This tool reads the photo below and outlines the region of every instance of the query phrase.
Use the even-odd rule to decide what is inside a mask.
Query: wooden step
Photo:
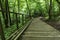
[[[33,36],[31,35],[36,36],[59,36],[60,33],[54,32],[25,32],[24,35],[28,35]]]
[[[31,24],[27,29],[21,36],[21,39],[18,40],[60,40],[60,32],[51,26],[44,22],[38,18],[35,18],[32,22]]]
[[[33,36],[35,37],[28,36],[24,36],[23,35],[22,40],[60,40],[60,37],[59,37],[47,36],[43,37],[45,36],[38,36],[40,37],[35,36],[37,37]]]

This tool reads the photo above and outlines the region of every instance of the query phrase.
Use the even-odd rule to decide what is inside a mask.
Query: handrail
[[[19,36],[21,36],[21,35],[28,27],[31,23],[33,19],[33,17],[31,20],[26,23],[28,24],[26,24],[22,27],[16,31],[8,38],[6,39],[9,40],[18,40]],[[20,30],[21,29],[23,30]]]
[[[13,12],[8,11],[10,12],[8,13],[12,13],[21,15],[25,15],[25,14]],[[1,13],[3,11],[1,10],[0,10]],[[5,10],[4,12],[6,12]]]
[[[16,21],[15,22],[16,22],[16,28],[18,29],[17,30],[14,34],[11,35],[9,38],[11,38],[12,37],[12,35],[14,35],[19,30],[19,22],[18,22],[18,19],[21,20],[18,18],[18,15],[22,15],[22,19],[21,19],[22,20],[22,25],[25,25],[26,21],[27,18],[26,18],[26,16],[29,17],[29,15],[26,14],[22,14],[22,13],[15,13],[15,12],[11,12],[9,11],[10,14],[14,14],[15,15]],[[2,12],[2,10],[0,10],[0,12]],[[6,11],[3,11],[5,13]],[[9,24],[11,24],[9,23]],[[11,16],[11,15],[10,15]],[[20,17],[20,16],[19,16]],[[30,20],[30,19],[29,19]],[[23,29],[24,30],[24,29]],[[18,32],[19,33],[19,32]],[[15,35],[16,36],[16,35]],[[14,38],[14,37],[13,38]]]
[[[18,40],[18,39],[22,34],[28,27],[31,23],[33,19],[33,18],[25,25],[23,26],[26,26],[22,29],[21,33],[20,31],[18,35],[17,33],[17,35],[14,39],[14,40]]]
[[[16,34],[17,33],[17,34],[21,32],[16,32],[19,31],[20,28],[19,28],[19,23],[22,24],[24,26],[27,22],[26,22],[27,20],[26,19],[30,20],[31,19],[30,14],[28,15],[26,14],[19,13],[20,10],[19,10],[19,3],[18,3],[18,12],[14,12],[14,11],[11,12],[11,11],[9,11],[9,5],[7,6],[8,3],[8,0],[7,0],[7,3],[6,0],[5,0],[5,8],[3,7],[3,5],[0,0],[1,8],[0,11],[1,13],[0,14],[2,14],[3,20],[5,21],[3,22],[5,25],[6,28],[9,28],[11,26],[15,24],[16,26],[17,31],[15,31],[15,33],[12,34],[9,38],[12,38],[12,35]],[[4,40],[6,40],[5,36],[4,31],[3,32],[1,32],[1,35],[3,34],[3,36],[1,36],[2,38],[1,38],[3,40],[3,38],[5,38]],[[20,19],[20,15],[21,15],[22,19]],[[13,17],[11,17],[11,14],[13,15]],[[19,22],[21,20],[22,22]],[[13,38],[15,38],[16,35]],[[1,27],[3,27],[2,25]],[[1,29],[2,31],[3,29]],[[5,9],[5,8],[7,8]],[[24,30],[24,29],[22,31]],[[18,1],[19,2],[19,1]],[[13,9],[14,10],[14,9]],[[29,9],[28,10],[29,10]],[[28,17],[28,18],[27,18]],[[1,23],[2,24],[2,23]],[[25,27],[24,27],[25,28]]]

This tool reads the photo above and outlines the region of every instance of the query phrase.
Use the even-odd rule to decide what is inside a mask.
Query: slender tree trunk
[[[5,40],[5,36],[3,30],[1,18],[0,16],[0,31],[1,39],[4,40]]]
[[[12,21],[14,24],[15,19],[14,14],[15,13],[13,13],[13,17]],[[13,12],[14,12],[15,12],[15,3],[14,1],[13,8]]]
[[[4,40],[5,40],[3,29],[2,25],[1,16],[0,17],[0,29],[1,39]],[[4,12],[2,9],[3,9],[2,4],[2,0],[0,0],[0,5],[2,14],[4,15]],[[5,18],[4,16],[2,17]]]
[[[27,0],[26,1],[27,8],[29,15],[30,19],[31,17],[31,15],[29,7]]]
[[[52,0],[50,0],[49,12],[49,19],[52,19]]]
[[[9,20],[8,22],[9,18],[8,20],[9,11],[8,13],[8,7],[7,0],[5,0],[5,5],[6,11],[5,9],[6,13],[6,19],[5,17],[6,24],[5,24],[7,29],[8,26],[9,28],[9,22],[8,24]]]
[[[2,5],[2,0],[0,0],[0,5],[3,17],[5,20],[5,16],[4,11],[5,11],[3,5],[2,7],[3,3]],[[3,2],[4,2],[4,1],[3,0]]]
[[[48,8],[49,4],[48,0],[45,0],[46,6],[46,11],[48,14]]]
[[[18,14],[20,11],[20,6],[19,3],[20,5],[20,0],[18,0]],[[19,23],[20,23],[20,14],[18,18],[19,20],[18,19]]]
[[[57,1],[59,9],[59,17],[60,15],[60,2]]]
[[[5,40],[5,35],[4,34],[2,25],[1,16],[0,17],[0,31],[1,39],[4,40]],[[0,0],[0,4],[2,15],[4,15],[3,9],[2,11],[3,8],[2,7],[2,2],[1,1],[3,0]],[[5,18],[4,16],[2,17]]]
[[[7,25],[8,23],[6,21],[6,16],[5,11],[5,7],[2,6],[4,5],[3,2],[5,1],[1,0],[0,0],[0,4],[2,13],[4,19],[5,27],[9,26]]]
[[[6,12],[6,24],[7,26],[5,27],[9,27],[11,23],[11,20],[9,10],[8,0],[5,0],[5,4]]]

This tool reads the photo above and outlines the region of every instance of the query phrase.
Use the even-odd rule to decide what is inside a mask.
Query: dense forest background
[[[56,23],[57,21],[59,25],[60,23],[59,24],[60,20],[60,0],[0,0],[0,21],[2,24],[5,37],[6,38],[8,38],[10,35],[11,34],[17,29],[21,28],[21,26],[22,26],[32,18],[29,17],[40,17],[40,16],[44,18],[42,19],[52,22],[50,21],[55,22],[52,24]],[[56,25],[57,24],[55,24],[55,25]],[[16,28],[16,26],[17,26],[17,27]],[[18,28],[18,26],[19,26],[19,27]]]

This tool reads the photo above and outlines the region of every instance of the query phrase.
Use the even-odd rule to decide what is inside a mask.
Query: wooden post
[[[26,24],[26,15],[24,15],[24,20]]]
[[[24,15],[22,13],[22,25],[24,25]]]
[[[16,12],[16,23],[17,29],[19,29],[18,22],[18,16],[17,18],[18,14]]]
[[[20,14],[19,16],[19,24],[20,22]]]

